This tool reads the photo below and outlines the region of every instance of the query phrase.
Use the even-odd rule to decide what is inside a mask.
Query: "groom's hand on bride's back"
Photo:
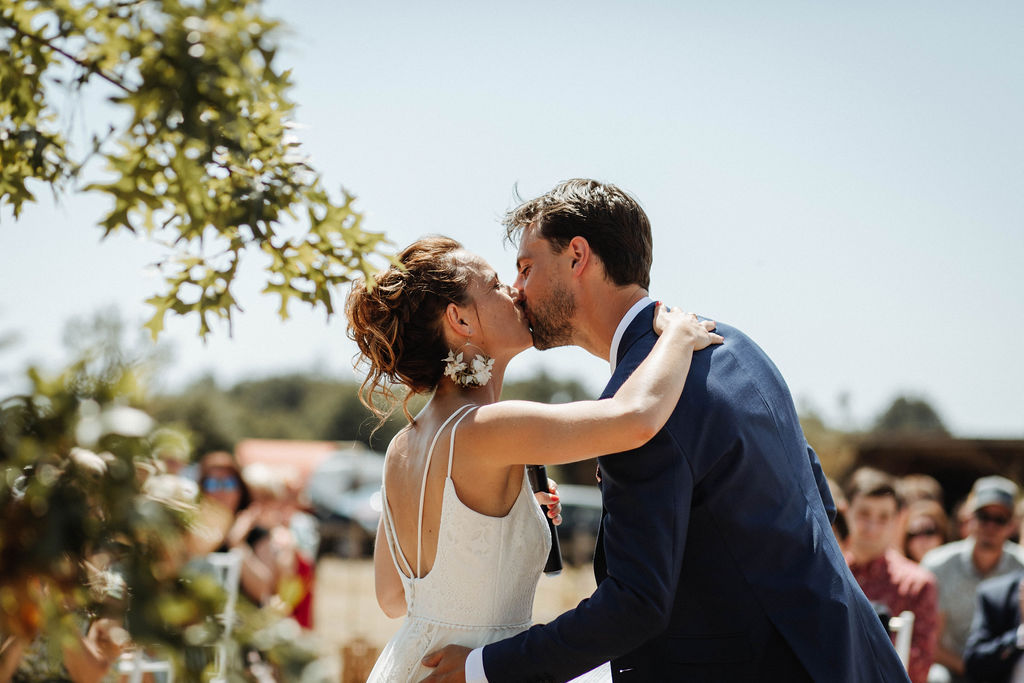
[[[435,669],[432,673],[421,681],[421,683],[465,683],[465,663],[471,649],[463,646],[455,645],[449,645],[427,655],[421,660],[423,665]]]

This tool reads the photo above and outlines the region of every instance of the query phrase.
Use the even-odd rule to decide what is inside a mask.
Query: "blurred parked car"
[[[384,455],[375,452],[346,450],[331,455],[314,470],[307,483],[306,492],[314,514],[318,519],[321,538],[320,553],[337,555],[343,557],[361,557],[370,555],[381,511],[380,487],[382,478]]]
[[[366,557],[371,555],[382,508],[380,489],[384,458],[381,454],[368,451],[354,453],[350,451],[332,455],[313,472],[306,490],[320,524],[321,554],[331,554],[343,557]],[[581,565],[592,561],[602,510],[600,491],[597,487],[565,484],[559,486],[563,520],[558,532],[564,562],[569,565]]]

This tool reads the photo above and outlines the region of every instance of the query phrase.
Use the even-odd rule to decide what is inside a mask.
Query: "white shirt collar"
[[[626,313],[620,321],[614,334],[611,344],[609,360],[611,368],[611,372],[614,372],[617,364],[618,346],[625,331],[629,325],[641,311],[654,301],[648,296],[644,296],[633,305]]]

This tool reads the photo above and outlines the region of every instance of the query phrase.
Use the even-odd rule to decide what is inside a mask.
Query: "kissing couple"
[[[515,283],[508,287],[485,261],[449,238],[429,237],[411,244],[370,285],[356,282],[346,302],[348,329],[369,369],[360,395],[383,418],[381,399],[393,410],[401,400],[395,387],[406,389],[402,408],[410,423],[388,445],[382,487],[383,511],[374,554],[376,597],[385,614],[406,620],[375,662],[369,681],[624,681],[892,682],[909,680],[879,619],[850,573],[830,528],[836,510],[818,459],[802,433],[791,395],[775,365],[743,332],[653,301],[648,292],[653,249],[650,221],[636,200],[614,185],[575,178],[516,208],[504,218],[508,238],[518,246]],[[592,595],[548,624],[532,625],[533,595],[551,544],[544,511],[558,521],[557,492],[533,494],[524,472],[526,464],[561,464],[598,456],[603,512],[594,561],[597,587]],[[574,344],[609,362],[611,377],[600,399],[553,405],[499,399],[507,362],[531,345],[541,349]],[[414,417],[407,408],[412,394],[430,394],[427,405]]]

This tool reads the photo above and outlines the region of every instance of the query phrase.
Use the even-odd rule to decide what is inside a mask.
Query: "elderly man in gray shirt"
[[[963,654],[974,612],[978,584],[986,579],[1004,575],[1024,568],[1024,548],[1008,540],[1014,531],[1014,506],[1019,488],[1011,481],[998,475],[977,479],[967,500],[971,514],[966,539],[941,546],[928,553],[922,560],[921,565],[934,573],[938,581],[939,607],[941,626],[940,637],[930,682],[965,683]]]

